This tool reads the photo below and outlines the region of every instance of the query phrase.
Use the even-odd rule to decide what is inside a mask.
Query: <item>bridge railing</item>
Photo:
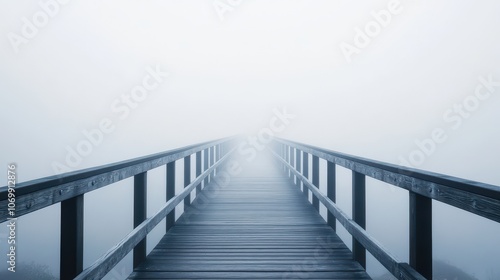
[[[319,201],[328,209],[327,222],[335,229],[337,219],[353,237],[353,256],[362,266],[366,268],[366,249],[398,279],[432,279],[432,200],[439,201],[456,207],[493,221],[500,222],[500,187],[416,169],[381,162],[345,154],[300,143],[283,139],[276,139],[274,147],[275,153],[290,177],[297,178],[298,186],[302,182],[304,195],[308,198],[308,191],[312,192],[312,205],[319,210]],[[366,202],[365,181],[368,176],[409,191],[409,254],[410,264],[400,262],[387,250],[366,232]],[[352,219],[341,210],[335,203],[336,187],[336,165],[352,170]],[[327,161],[327,195],[319,191],[319,157]],[[312,159],[312,174],[309,176],[309,153]]]
[[[167,231],[175,224],[175,208],[182,200],[186,206],[191,202],[190,193],[196,188],[197,194],[208,182],[215,174],[216,170],[229,156],[233,150],[232,145],[233,138],[225,138],[172,150],[139,158],[35,180],[17,184],[15,189],[16,201],[16,217],[10,217],[8,211],[8,195],[7,186],[0,188],[0,222],[4,222],[11,218],[16,218],[34,212],[51,205],[61,203],[60,270],[60,279],[101,279],[122,259],[133,249],[133,263],[135,267],[146,259],[146,235],[159,223],[165,218]],[[131,177],[134,177],[134,229],[123,239],[89,267],[83,270],[83,232],[84,194]],[[166,204],[148,219],[146,213],[147,200],[147,171],[161,166],[166,166]],[[180,159],[184,159],[184,190],[175,195],[175,162]],[[191,182],[191,155],[195,155],[195,164],[196,178]]]

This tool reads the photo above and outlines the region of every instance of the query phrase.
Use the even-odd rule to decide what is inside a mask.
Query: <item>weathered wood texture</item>
[[[147,156],[110,164],[43,178],[17,184],[16,187],[16,217],[21,216],[60,202],[86,193],[136,175],[177,160],[197,152],[218,144],[230,141],[231,137],[218,140],[202,143]],[[0,188],[0,222],[4,222],[8,219],[7,203],[7,185]]]
[[[352,236],[361,245],[367,250],[390,272],[400,280],[412,279],[425,280],[425,278],[409,265],[405,263],[400,262],[393,256],[376,240],[367,233],[366,230],[359,225],[346,214],[327,196],[320,192],[318,188],[307,178],[287,164],[285,160],[275,153],[273,154],[283,163],[302,181],[304,188],[308,188],[328,210]]]
[[[304,154],[308,153],[351,170],[424,196],[456,207],[497,222],[500,222],[500,188],[497,186],[436,173],[396,165],[345,154],[292,141],[281,139],[276,139],[280,144],[289,145],[301,150]]]
[[[280,165],[274,165],[276,177],[232,177],[229,183],[222,187],[212,184],[202,192],[208,199],[200,200],[196,199],[183,215],[148,256],[146,261],[139,265],[128,279],[370,279],[360,264],[352,260],[352,253],[303,196],[298,188],[288,179],[283,177]]]
[[[169,199],[163,207],[152,216],[148,218],[133,230],[124,238],[89,267],[87,268],[74,279],[77,280],[94,280],[101,279],[138,244],[142,240],[146,237],[148,233],[156,227],[169,213],[173,212],[176,206],[185,199],[190,192],[208,176],[216,168],[226,161],[233,150],[219,161],[209,168],[178,194]]]

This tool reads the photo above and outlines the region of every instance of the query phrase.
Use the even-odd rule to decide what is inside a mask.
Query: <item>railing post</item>
[[[289,146],[287,145],[285,145],[285,162],[288,163],[289,163]],[[287,166],[285,164],[285,172],[288,178],[289,174],[289,171]]]
[[[366,228],[366,204],[365,181],[366,179],[364,174],[359,173],[355,171],[352,171],[352,211],[353,219],[358,225],[364,229]],[[362,267],[366,268],[366,250],[358,241],[353,238],[352,242],[353,254],[354,260],[361,264]]]
[[[74,278],[83,271],[83,236],[84,218],[83,220],[84,212],[84,194],[62,201],[60,209],[61,213],[61,225],[60,248],[60,279],[65,280]]]
[[[175,161],[167,163],[166,182],[167,187],[166,194],[166,200],[168,201],[175,196],[175,166],[176,162]],[[168,215],[167,213],[166,222],[166,230],[168,233],[168,231],[175,223],[175,207]]]
[[[216,152],[216,162],[218,162],[221,158],[221,144],[219,144],[215,147],[217,147]],[[222,167],[218,166],[220,167],[216,168],[217,173],[221,172],[220,171],[220,168]]]
[[[215,161],[214,159],[215,157],[215,146],[211,146],[213,147],[210,147],[210,167],[214,165]],[[213,170],[210,176],[210,182],[212,181],[214,176],[215,176],[215,170]]]
[[[188,186],[190,184],[191,180],[191,155],[184,157],[184,188]],[[191,201],[191,194],[188,194],[184,200],[184,210],[190,205]]]
[[[295,150],[296,155],[295,157],[296,163],[295,167],[297,171],[301,174],[301,151],[298,149]],[[298,177],[296,183],[300,190],[302,182]]]
[[[198,177],[201,175],[202,171],[202,155],[201,151],[198,151],[196,154],[196,177]],[[202,187],[201,181],[200,183],[196,188],[196,196],[198,196],[200,194],[201,190],[201,185]]]
[[[295,161],[294,157],[295,155],[294,148],[292,147],[290,147],[290,159],[289,164],[293,167],[294,167]],[[294,183],[295,181],[295,176],[291,170],[290,171],[290,178],[291,178]]]
[[[332,202],[336,203],[336,167],[335,163],[328,161],[327,162],[327,195],[330,200],[332,200]],[[334,215],[329,211],[327,211],[327,220],[328,224],[332,227],[332,229],[336,231],[336,219]]]
[[[306,178],[308,178],[309,175],[307,174],[309,173],[308,154],[308,153],[304,151],[302,152],[303,168],[303,176]],[[303,183],[303,193],[306,198],[308,198],[308,188]]]
[[[410,225],[410,265],[415,269],[423,276],[427,279],[432,279],[433,270],[432,263],[432,200],[428,198],[410,191],[410,215],[409,219]]]
[[[217,161],[219,161],[221,159],[222,153],[221,154],[222,147],[220,143],[218,146],[218,154]]]
[[[319,157],[313,155],[312,158],[312,182],[315,187],[319,189]],[[319,211],[319,200],[314,194],[312,197],[312,203],[315,208],[315,209]]]
[[[285,161],[287,160],[286,155],[286,146],[287,148],[286,144],[282,144],[282,157]],[[283,164],[283,170],[285,173],[286,169],[286,165],[284,164]]]
[[[143,172],[138,174],[134,176],[134,218],[133,216],[134,224],[134,228],[140,225],[147,217],[147,172]],[[133,254],[133,267],[135,268],[146,259],[146,237],[134,247]]]
[[[203,169],[204,171],[208,170],[209,156],[209,148],[208,148],[204,150],[204,162]],[[208,184],[208,180],[209,176],[206,176],[203,183],[203,188],[205,188]]]

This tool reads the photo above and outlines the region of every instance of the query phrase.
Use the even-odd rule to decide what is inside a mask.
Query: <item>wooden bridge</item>
[[[117,163],[18,184],[16,188],[17,217],[61,202],[60,279],[101,279],[132,250],[134,271],[127,279],[371,279],[366,272],[366,251],[370,252],[382,265],[398,279],[432,279],[432,199],[442,202],[500,223],[500,187],[370,160],[281,139],[275,139],[256,160],[244,166],[234,159],[237,155],[238,139],[227,138],[185,147],[166,152]],[[134,228],[127,236],[89,267],[83,269],[83,200],[86,193],[131,177],[134,179]],[[365,231],[365,180],[367,176],[409,191],[410,263],[401,262]],[[147,171],[166,165],[166,203],[157,213],[147,214]],[[335,203],[337,165],[352,170],[352,218],[345,214]],[[146,255],[146,236],[165,218],[166,234],[152,252]],[[185,189],[175,194],[175,162],[183,159]],[[336,220],[353,236],[352,252],[336,234]],[[319,159],[326,161],[327,193],[319,191]],[[0,190],[0,213],[2,222],[7,221],[7,188],[3,186]],[[175,221],[175,206],[184,202],[185,212]],[[320,202],[328,211],[326,222],[318,213]],[[307,198],[312,192],[312,204]],[[196,174],[190,174],[193,167]]]

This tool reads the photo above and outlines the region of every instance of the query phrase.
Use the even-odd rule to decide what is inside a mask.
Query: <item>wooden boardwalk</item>
[[[360,264],[352,260],[352,254],[348,248],[308,202],[298,188],[290,183],[275,166],[264,167],[258,159],[251,168],[246,165],[244,174],[231,178],[231,182],[223,188],[210,185],[203,191],[212,195],[206,204],[199,200],[180,217],[176,224],[164,237],[143,263],[134,270],[128,279],[370,279]]]

